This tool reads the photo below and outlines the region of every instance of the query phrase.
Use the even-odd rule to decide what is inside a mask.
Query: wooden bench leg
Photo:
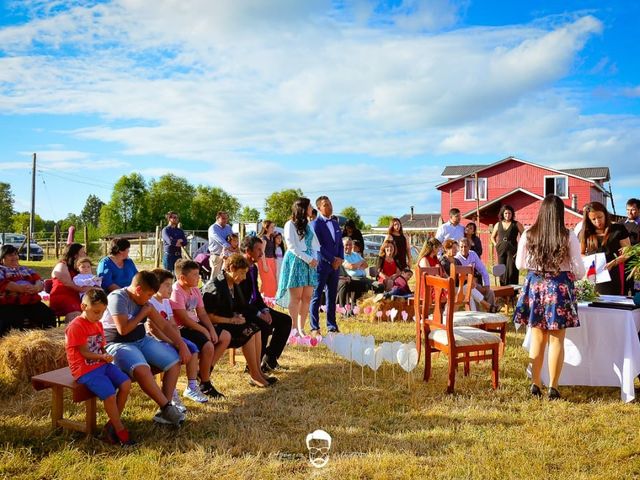
[[[92,398],[84,402],[86,407],[85,426],[85,433],[88,435],[92,435],[96,432],[97,428],[97,423],[96,419],[97,413],[96,401],[96,397]]]
[[[55,431],[60,425],[60,421],[63,417],[63,408],[64,404],[63,387],[61,386],[53,386],[52,389],[52,400],[51,413],[52,425]]]

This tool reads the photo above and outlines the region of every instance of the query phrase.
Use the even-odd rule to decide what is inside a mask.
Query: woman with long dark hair
[[[84,246],[79,243],[73,243],[66,246],[61,257],[51,273],[52,283],[49,306],[56,314],[60,316],[64,315],[67,324],[81,313],[80,294],[85,292],[91,287],[82,287],[75,285],[73,279],[78,273],[76,269],[76,260],[86,256],[86,251]]]
[[[364,239],[361,231],[357,227],[354,221],[349,218],[345,223],[342,232],[342,238],[350,237],[354,243],[355,247],[356,243],[362,248],[364,248]]]
[[[395,259],[399,269],[401,271],[405,268],[410,267],[412,262],[410,248],[410,242],[408,238],[404,233],[401,221],[397,218],[392,218],[388,231],[387,240],[393,241],[395,248]]]
[[[558,196],[548,195],[542,202],[536,222],[522,235],[518,245],[516,260],[517,267],[529,269],[514,312],[514,323],[528,325],[531,329],[531,341],[530,354],[532,369],[532,383],[530,387],[530,393],[535,396],[541,396],[541,373],[546,345],[549,344],[548,362],[549,370],[549,385],[548,398],[553,399],[560,398],[558,384],[564,360],[564,340],[566,328],[579,327],[574,281],[584,276],[585,270],[580,254],[580,244],[574,232],[567,229],[564,223],[564,203]]]
[[[468,241],[470,250],[473,251],[480,257],[482,256],[483,248],[482,243],[480,239],[477,234],[477,227],[474,222],[470,222],[465,225],[464,229],[465,237]]]
[[[292,218],[286,222],[284,228],[284,236],[287,248],[283,261],[279,278],[276,302],[281,306],[288,308],[291,318],[296,324],[299,336],[304,336],[304,328],[312,295],[318,280],[316,268],[318,264],[317,255],[320,249],[319,243],[308,221],[312,208],[309,198],[299,197],[292,206]]]
[[[503,205],[499,212],[498,221],[494,227],[491,237],[491,241],[495,247],[498,255],[498,264],[504,264],[506,268],[506,272],[501,278],[501,285],[519,284],[519,271],[515,264],[515,258],[518,246],[518,239],[524,230],[524,228],[515,218],[515,213],[513,208],[508,205]]]
[[[629,233],[624,225],[612,223],[606,207],[601,202],[592,202],[584,206],[583,219],[583,226],[580,233],[581,243],[581,254],[590,255],[597,253],[605,253],[607,263],[605,267],[609,270],[611,281],[596,284],[596,289],[600,294],[617,295],[624,295],[625,276],[624,265],[627,257],[622,255],[621,249],[630,245]]]

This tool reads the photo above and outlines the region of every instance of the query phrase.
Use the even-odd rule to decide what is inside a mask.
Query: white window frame
[[[568,176],[564,175],[545,175],[544,178],[543,191],[544,195],[542,196],[546,196],[552,193],[556,194],[555,189],[556,191],[555,182],[554,183],[554,192],[547,192],[546,189],[546,183],[548,178],[564,178],[565,182],[565,191],[566,195],[564,196],[558,196],[563,199],[568,199],[569,195]]]
[[[476,201],[475,194],[475,177],[470,178],[465,178],[464,191],[464,201]],[[487,201],[487,186],[488,182],[486,177],[478,177],[478,181],[480,186],[484,185],[484,188],[479,188],[478,192],[480,201]],[[471,198],[467,197],[467,182],[473,182],[473,190],[474,194]]]

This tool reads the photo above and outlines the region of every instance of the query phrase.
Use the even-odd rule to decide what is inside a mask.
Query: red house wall
[[[498,198],[520,187],[540,196],[544,196],[544,177],[550,175],[559,175],[555,172],[545,168],[513,160],[510,160],[483,171],[478,175],[482,178],[487,178],[487,200],[479,202],[481,206]],[[441,192],[441,213],[443,221],[447,221],[450,208],[459,208],[463,214],[476,207],[476,200],[464,200],[464,189],[465,179],[461,178],[439,188]],[[591,201],[603,201],[604,197],[601,191],[594,187],[591,182],[568,175],[568,198],[563,199],[566,206],[571,207],[573,194],[577,195],[577,208],[581,209],[583,205]],[[529,218],[530,214],[527,210],[520,213],[515,205],[512,205],[516,211],[518,219]],[[506,202],[511,202],[511,198],[506,198]],[[570,215],[573,219],[577,217]]]

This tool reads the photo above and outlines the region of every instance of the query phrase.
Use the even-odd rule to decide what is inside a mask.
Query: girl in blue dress
[[[308,223],[308,217],[313,213],[309,198],[300,197],[293,203],[291,219],[284,225],[284,234],[287,250],[284,256],[280,273],[276,298],[278,305],[288,308],[291,317],[297,326],[299,336],[305,336],[304,327],[309,311],[310,302],[314,289],[318,282],[316,269],[318,262],[316,257],[321,247],[312,229]]]

